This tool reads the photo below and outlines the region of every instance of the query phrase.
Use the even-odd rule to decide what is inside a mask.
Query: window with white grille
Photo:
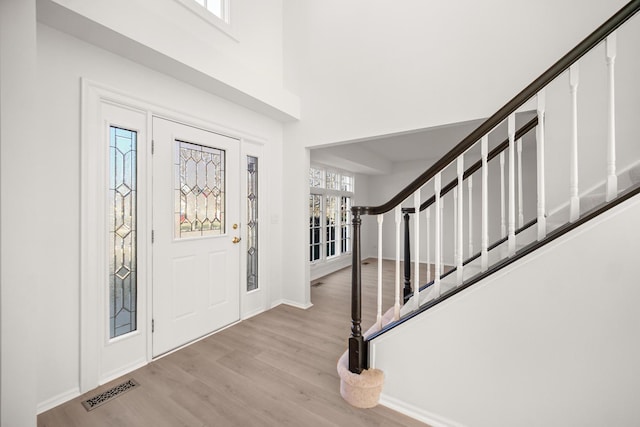
[[[309,261],[314,263],[337,257],[351,252],[351,215],[350,211],[354,189],[354,176],[344,172],[312,166],[309,172],[309,184],[310,188],[309,203]]]

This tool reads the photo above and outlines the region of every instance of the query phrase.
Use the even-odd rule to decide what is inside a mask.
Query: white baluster
[[[515,231],[515,115],[511,114],[508,119],[509,151],[509,177],[508,188],[509,192],[508,203],[508,253],[510,257],[514,255],[516,250]]]
[[[474,253],[473,234],[473,176],[470,175],[468,178],[468,257],[472,257]]]
[[[464,156],[460,155],[457,159],[457,168],[458,184],[457,188],[459,189],[458,195],[457,212],[456,219],[457,217],[457,223],[453,226],[457,229],[456,254],[456,281],[459,286],[463,280],[463,225],[464,221],[463,214],[463,184],[464,162]]]
[[[452,244],[453,250],[453,261],[454,265],[457,265],[458,251],[457,237],[458,233],[458,229],[457,225],[458,221],[458,208],[457,210],[458,202],[458,187],[453,187],[453,197],[452,195],[453,202],[453,246]]]
[[[434,252],[435,252],[434,262],[435,266],[434,276],[434,296],[435,298],[439,297],[441,292],[440,287],[441,265],[441,261],[442,253],[441,255],[442,228],[441,217],[442,219],[441,204],[441,199],[440,195],[441,189],[441,173],[439,172],[435,175],[434,183],[435,205],[435,219],[434,223],[435,231]]]
[[[537,108],[538,124],[536,129],[537,151],[537,220],[538,240],[543,240],[546,236],[546,211],[545,180],[545,157],[544,153],[545,131],[545,93],[543,88],[537,95]]]
[[[440,271],[444,274],[445,267],[444,260],[444,216],[445,200],[444,195],[441,199],[440,210],[440,227],[441,231],[440,248],[440,261],[441,267]]]
[[[501,203],[500,207],[501,219],[501,233],[500,237],[506,237],[507,233],[506,228],[505,203],[505,179],[504,175],[505,155],[504,150],[500,154],[500,186],[501,184],[500,191],[500,199]]]
[[[481,268],[484,273],[488,268],[488,135],[482,136],[481,144],[482,166],[482,196],[481,217],[482,221],[481,240]]]
[[[580,205],[578,183],[578,127],[577,94],[579,79],[579,71],[578,64],[574,63],[570,68],[569,73],[571,98],[572,102],[571,115],[571,147],[570,170],[570,222],[576,221],[579,217]]]
[[[430,206],[426,208],[426,231],[427,229],[426,238],[426,252],[427,272],[427,283],[431,282],[432,278],[431,279],[430,245]]]
[[[607,154],[607,176],[606,201],[609,202],[617,196],[618,189],[617,186],[616,163],[616,143],[615,120],[615,75],[616,41],[616,33],[614,32],[607,37],[605,44],[607,69],[608,71],[608,115]]]
[[[394,320],[398,320],[400,316],[400,304],[401,282],[401,269],[400,265],[401,247],[401,227],[402,217],[401,212],[402,208],[399,204],[395,209],[396,242],[396,249],[395,272],[395,289],[394,312]]]
[[[383,214],[377,215],[378,233],[378,267],[377,274],[378,272],[377,307],[377,314],[376,323],[379,330],[382,326],[382,236]]]
[[[520,138],[516,141],[517,151],[518,177],[518,226],[519,228],[523,227],[524,223],[523,204],[523,193],[522,154],[522,138]]]
[[[414,285],[414,309],[418,310],[419,304],[420,280],[419,268],[420,264],[420,223],[419,219],[420,205],[420,190],[417,190],[414,194],[414,207],[415,211],[414,218],[414,234],[415,250]]]

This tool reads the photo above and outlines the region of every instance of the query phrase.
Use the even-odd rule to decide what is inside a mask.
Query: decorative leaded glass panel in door
[[[213,235],[220,235],[225,233],[225,150],[199,145],[177,140],[175,144],[175,167],[176,171],[175,186],[175,238],[198,237]]]

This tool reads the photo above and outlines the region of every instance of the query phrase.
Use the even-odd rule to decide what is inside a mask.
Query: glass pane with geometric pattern
[[[258,289],[258,157],[247,156],[247,291],[252,291]]]
[[[137,262],[136,255],[137,235],[136,231],[137,219],[137,164],[136,160],[137,148],[137,132],[111,126],[109,138],[109,202],[108,211],[109,263],[109,319],[110,339],[137,330]]]
[[[176,172],[175,185],[175,238],[185,238],[225,234],[225,150],[204,146],[183,141],[176,140],[175,163]]]

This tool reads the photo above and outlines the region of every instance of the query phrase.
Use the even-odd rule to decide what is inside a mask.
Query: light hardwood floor
[[[367,410],[352,408],[340,397],[336,361],[346,348],[350,327],[350,291],[351,269],[347,268],[313,282],[311,291],[313,307],[307,310],[282,305],[213,335],[165,357],[161,358],[134,372],[38,416],[38,427],[166,426],[420,426],[424,424],[381,406]],[[368,259],[363,267],[363,325],[366,329],[375,321],[377,262]],[[89,412],[79,403],[129,378],[136,379],[140,386]],[[384,261],[385,282],[384,305],[390,307],[393,301],[393,263]]]

